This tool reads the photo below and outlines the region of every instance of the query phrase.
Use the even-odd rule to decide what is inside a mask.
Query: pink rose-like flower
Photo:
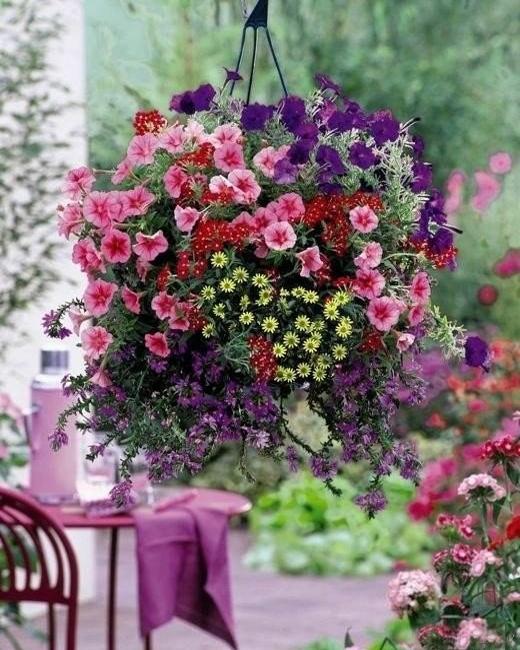
[[[496,479],[488,474],[482,473],[478,474],[473,474],[463,480],[460,484],[457,492],[459,496],[463,496],[468,500],[482,495],[487,501],[494,501],[499,500],[506,496],[506,491],[496,480]]]
[[[130,142],[127,152],[127,159],[133,166],[148,165],[154,163],[154,156],[159,144],[157,136],[150,133],[143,134],[134,136]]]
[[[487,566],[496,566],[501,564],[501,560],[491,551],[485,549],[478,551],[472,559],[469,572],[472,577],[481,577],[485,571]]]
[[[242,146],[234,142],[227,142],[215,149],[214,156],[214,163],[217,168],[225,172],[230,172],[239,169],[245,169],[245,161]]]
[[[397,348],[400,352],[404,352],[408,350],[415,341],[415,336],[409,333],[396,332],[397,340],[396,344]]]
[[[145,345],[148,350],[153,354],[157,356],[165,358],[169,356],[170,352],[166,335],[161,332],[157,332],[153,334],[145,334]]]
[[[323,266],[323,262],[320,256],[320,251],[318,246],[314,246],[306,249],[295,255],[302,264],[302,267],[300,271],[300,276],[305,277],[310,277],[311,273],[319,270]]]
[[[387,332],[398,322],[401,311],[401,305],[396,299],[384,296],[376,298],[370,301],[367,311],[367,316],[371,324],[378,330],[383,332]]]
[[[83,297],[86,308],[93,316],[98,317],[103,315],[108,312],[109,308],[114,296],[118,290],[118,286],[114,283],[109,282],[99,279],[90,282],[85,292]]]
[[[81,166],[71,170],[67,173],[64,185],[62,191],[74,200],[80,199],[84,194],[88,194],[91,190],[95,181],[95,177],[92,171],[87,167]]]
[[[173,164],[167,171],[164,176],[163,180],[166,190],[171,197],[175,199],[179,199],[184,185],[188,179],[188,176],[183,169]]]
[[[113,197],[110,192],[102,192],[94,191],[85,198],[83,209],[84,218],[89,222],[101,229],[108,229],[111,225],[111,202],[113,205]]]
[[[164,236],[162,230],[158,230],[154,235],[146,235],[143,233],[136,233],[136,239],[137,243],[133,247],[134,252],[142,259],[149,262],[153,261],[156,257],[168,249],[168,241]]]
[[[379,221],[377,216],[369,206],[359,206],[349,211],[349,219],[353,227],[358,231],[364,234],[371,232],[378,226]]]
[[[127,216],[139,216],[145,214],[148,210],[150,206],[155,200],[155,195],[143,186],[138,186],[124,193],[123,198],[123,202]]]
[[[58,234],[67,238],[68,240],[71,234],[75,234],[80,230],[83,223],[83,217],[79,203],[68,203],[58,214]]]
[[[183,125],[176,124],[166,129],[159,135],[158,142],[158,148],[164,149],[170,153],[175,154],[181,152],[186,138]]]
[[[355,265],[361,268],[376,268],[381,262],[383,250],[380,244],[376,242],[370,242],[365,246],[363,250],[354,260]]]
[[[209,137],[209,141],[216,149],[226,144],[232,143],[233,144],[241,144],[243,140],[243,135],[241,130],[235,123],[227,123],[217,127]]]
[[[271,204],[274,212],[280,221],[296,222],[305,214],[305,207],[302,198],[299,194],[292,192],[280,196],[276,201]]]
[[[356,273],[356,278],[353,283],[354,292],[359,296],[371,300],[380,296],[385,286],[386,281],[383,275],[378,270],[367,268],[359,268]]]
[[[284,158],[289,148],[288,144],[276,149],[271,146],[261,149],[253,158],[253,163],[267,178],[274,178],[275,167],[278,162]]]
[[[410,297],[413,303],[424,305],[428,303],[430,298],[431,292],[428,274],[425,272],[418,272],[412,280],[410,291]]]
[[[90,361],[98,359],[106,353],[110,345],[113,341],[113,336],[104,327],[98,326],[92,326],[85,330],[81,335],[81,341],[84,352]]]
[[[72,260],[74,264],[79,264],[82,271],[83,272],[91,274],[97,271],[103,271],[105,269],[101,255],[91,238],[86,238],[76,242],[73,247],[72,254]]]
[[[420,305],[415,305],[410,308],[408,315],[408,319],[411,326],[415,326],[424,320],[425,314],[425,310],[424,306]]]
[[[261,192],[261,186],[258,184],[252,171],[244,169],[232,170],[228,176],[228,180],[231,184],[235,191],[234,196],[236,202],[239,203],[249,204],[255,202]]]
[[[271,224],[265,229],[263,233],[266,245],[273,250],[284,250],[292,248],[296,242],[296,234],[291,225],[287,222],[276,222]]]
[[[125,263],[130,259],[132,251],[130,238],[128,234],[115,229],[107,232],[101,241],[101,251],[108,262],[113,263]]]
[[[492,203],[499,195],[501,187],[500,182],[492,175],[485,171],[477,170],[474,175],[475,182],[477,186],[477,191],[471,201],[472,207],[477,211],[482,213],[485,212]]]
[[[491,155],[489,159],[489,167],[492,172],[496,174],[506,174],[511,171],[512,165],[512,159],[509,153],[505,152],[498,152]]]
[[[201,217],[201,213],[197,210],[195,208],[189,207],[176,206],[174,213],[175,220],[178,228],[183,232],[191,232],[194,226]]]
[[[141,310],[140,302],[142,295],[142,293],[135,292],[126,286],[124,286],[121,292],[121,296],[124,304],[127,310],[135,314],[139,314]]]
[[[124,181],[130,174],[132,172],[133,166],[128,157],[125,157],[117,166],[115,171],[111,178],[111,184],[118,185]]]
[[[489,630],[485,619],[481,618],[467,618],[460,621],[455,640],[455,650],[468,650],[473,640],[477,641],[479,647],[488,647],[491,645],[500,645],[504,642],[496,633]]]
[[[176,303],[176,299],[172,296],[168,294],[164,291],[162,291],[155,296],[152,300],[151,305],[157,316],[160,320],[164,320],[170,317],[172,311]]]

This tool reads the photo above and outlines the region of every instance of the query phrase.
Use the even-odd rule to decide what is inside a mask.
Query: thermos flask
[[[41,371],[33,380],[31,386],[31,413],[27,419],[27,432],[30,451],[29,484],[29,492],[43,503],[65,503],[75,500],[78,465],[78,444],[73,418],[69,421],[66,432],[70,441],[58,451],[53,451],[50,446],[49,437],[54,430],[60,413],[71,405],[71,398],[65,396],[61,382],[69,367],[69,352],[65,349],[42,349],[41,354]]]

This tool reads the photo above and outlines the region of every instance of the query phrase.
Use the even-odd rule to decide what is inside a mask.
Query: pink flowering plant
[[[388,421],[398,404],[400,387],[406,385],[414,400],[415,378],[405,370],[404,357],[418,351],[428,336],[440,341],[450,354],[465,352],[461,329],[447,321],[430,302],[431,270],[455,266],[456,251],[439,192],[431,188],[431,168],[422,158],[422,142],[411,134],[411,122],[401,123],[387,111],[367,113],[325,76],[319,76],[316,90],[307,101],[292,95],[274,106],[245,105],[208,85],[171,97],[172,122],[156,111],[139,112],[134,119],[135,133],[118,168],[108,172],[79,168],[68,172],[65,188],[67,202],[59,210],[59,233],[73,241],[72,257],[88,277],[83,296],[47,315],[44,324],[51,337],[68,335],[67,313],[85,353],[86,373],[66,379],[66,390],[76,394],[76,404],[62,416],[52,440],[58,446],[65,419],[77,415],[80,429],[93,427],[106,432],[106,442],[92,450],[93,458],[114,440],[125,449],[121,470],[125,479],[132,458],[142,450],[147,455],[152,479],[162,480],[181,471],[198,472],[223,443],[234,441],[242,448],[242,466],[246,468],[249,447],[276,458],[286,457],[293,468],[304,462],[333,489],[332,481],[341,464],[362,461],[370,466],[365,492],[357,502],[371,514],[386,505],[380,479],[394,469],[416,481],[419,464],[412,444],[394,439]],[[310,407],[326,420],[329,435],[316,447],[288,428],[286,417],[286,399],[303,388]],[[466,356],[474,366],[488,363],[485,343],[474,340],[466,344]],[[99,175],[109,173],[115,189],[104,191],[95,188]],[[114,494],[120,499],[130,492],[126,478]]]

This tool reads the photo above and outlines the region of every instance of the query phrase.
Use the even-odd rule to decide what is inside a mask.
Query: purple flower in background
[[[52,450],[56,452],[68,444],[69,440],[67,433],[61,428],[56,428],[49,436],[49,443]]]
[[[288,161],[293,165],[304,164],[309,160],[311,150],[313,149],[315,143],[311,140],[306,139],[302,139],[295,142],[291,145],[288,151],[287,156]]]
[[[345,167],[337,150],[327,145],[321,145],[318,149],[316,155],[316,162],[326,170],[335,175],[340,175],[345,173]]]
[[[225,82],[240,81],[243,79],[239,72],[235,70],[229,69],[225,67],[224,68],[224,69],[226,73],[226,78]]]
[[[318,127],[314,124],[310,122],[303,122],[295,129],[294,133],[299,139],[303,141],[312,143],[313,145],[317,143],[318,139],[319,131]]]
[[[294,446],[288,446],[286,449],[286,458],[290,472],[297,472],[299,468],[299,456],[297,451]]]
[[[167,369],[168,365],[168,361],[165,359],[158,358],[154,356],[149,359],[148,363],[151,370],[156,373],[159,374],[163,372]]]
[[[172,96],[169,106],[170,110],[191,115],[197,112],[209,110],[211,104],[216,92],[211,84],[204,84],[193,90],[178,94]]]
[[[274,108],[271,106],[263,105],[258,103],[254,103],[246,106],[244,106],[241,117],[241,125],[248,131],[262,130],[265,126],[266,122],[271,118],[274,112]]]
[[[281,118],[288,130],[294,133],[304,120],[306,115],[305,102],[300,97],[294,96],[290,96],[282,101],[281,108]]]
[[[68,329],[60,325],[57,312],[51,310],[42,317],[42,324],[45,335],[54,338],[63,339],[68,337],[73,333]]]
[[[412,140],[412,147],[414,152],[419,159],[421,157],[423,153],[425,148],[425,144],[423,139],[421,136],[415,135],[414,135],[411,140]]]
[[[381,145],[388,141],[394,141],[398,138],[400,130],[400,124],[392,115],[389,111],[380,111],[373,114],[371,119],[370,126],[371,132],[377,145]]]
[[[453,233],[445,228],[440,228],[431,239],[429,244],[430,248],[433,252],[441,254],[445,252],[453,245],[454,237]]]
[[[465,360],[467,365],[473,367],[481,367],[487,371],[489,368],[490,353],[488,345],[483,339],[478,336],[468,336],[465,342]]]
[[[287,158],[284,158],[275,164],[274,175],[274,180],[276,183],[281,185],[286,184],[291,184],[295,182],[298,175],[298,167],[292,164]]]
[[[132,489],[132,482],[128,479],[125,480],[115,485],[110,492],[110,498],[117,508],[126,508],[130,507],[136,503],[136,497]]]
[[[328,459],[318,455],[315,455],[310,458],[310,466],[313,476],[322,480],[331,480],[337,473],[337,464],[334,460]]]
[[[336,110],[330,117],[327,122],[328,128],[339,132],[346,132],[357,127],[358,121],[358,115],[354,112],[344,112]]]
[[[317,87],[323,90],[330,90],[338,95],[342,95],[342,90],[341,86],[334,81],[327,75],[323,73],[317,73],[314,78]]]
[[[361,169],[368,169],[376,164],[378,160],[378,158],[371,148],[361,142],[355,142],[351,147],[349,153],[349,158],[350,162]]]
[[[412,167],[413,179],[410,186],[413,192],[418,193],[425,191],[431,185],[432,179],[432,169],[430,165],[422,162],[415,162]]]
[[[355,503],[360,507],[371,517],[376,513],[384,509],[387,505],[387,501],[384,493],[380,490],[373,490],[363,495],[360,495],[355,498]]]

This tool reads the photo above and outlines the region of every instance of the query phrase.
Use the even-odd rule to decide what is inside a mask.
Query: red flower
[[[248,341],[250,349],[250,363],[258,379],[262,381],[268,381],[272,379],[277,369],[277,364],[273,352],[273,344],[262,336],[251,336]]]
[[[506,527],[506,536],[507,540],[511,541],[516,539],[520,539],[520,515],[516,515],[509,521]]]
[[[143,135],[146,133],[160,133],[167,125],[167,119],[158,110],[154,109],[150,111],[138,111],[133,118],[133,125],[136,135]]]

